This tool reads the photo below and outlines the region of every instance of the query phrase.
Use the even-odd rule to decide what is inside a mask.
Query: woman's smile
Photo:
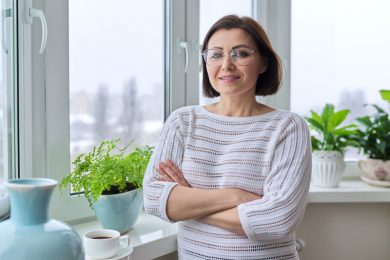
[[[238,81],[241,77],[237,75],[222,75],[224,76],[220,76],[219,79],[226,83],[232,83]]]

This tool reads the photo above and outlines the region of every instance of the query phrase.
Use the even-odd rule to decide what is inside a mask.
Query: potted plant
[[[373,115],[357,118],[357,121],[362,125],[363,129],[358,131],[357,138],[361,148],[363,149],[364,154],[368,156],[368,159],[359,161],[358,164],[365,174],[362,179],[372,184],[385,185],[387,181],[388,187],[390,183],[390,118],[388,113],[380,107],[376,105],[371,105],[377,110]],[[383,99],[388,101],[390,104],[390,90],[381,90],[380,93]]]
[[[358,144],[353,137],[357,130],[357,126],[354,124],[350,124],[345,126],[341,126],[347,117],[350,111],[346,109],[345,110],[335,111],[333,104],[326,104],[321,115],[311,110],[311,117],[304,117],[309,122],[310,128],[314,133],[311,137],[313,162],[312,180],[314,185],[326,187],[337,187],[339,184],[345,167],[344,158],[344,152],[347,147],[352,146],[358,147]]]
[[[79,154],[72,163],[74,167],[71,173],[62,179],[60,186],[61,190],[71,184],[72,191],[81,194],[82,192],[88,201],[90,207],[95,210],[97,218],[103,227],[116,230],[122,233],[127,232],[133,225],[136,221],[142,209],[143,204],[142,193],[142,183],[144,174],[152,153],[153,148],[149,146],[139,148],[135,148],[132,152],[128,153],[129,145],[123,148],[119,148],[119,139],[114,140],[104,141],[98,146],[95,146],[91,152]]]

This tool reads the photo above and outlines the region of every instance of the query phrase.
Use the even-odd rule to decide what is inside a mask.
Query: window
[[[362,106],[367,103],[386,104],[381,99],[378,90],[383,89],[389,89],[390,76],[387,63],[390,58],[390,35],[385,32],[390,30],[390,19],[387,12],[390,8],[390,2],[378,0],[370,1],[359,1],[347,0],[343,1],[329,0],[324,1],[320,0],[297,0],[292,3],[292,44],[291,53],[292,57],[291,96],[291,110],[306,116],[310,110],[320,111],[326,102],[335,104],[338,109],[347,108],[351,110],[350,119],[369,113]]]
[[[121,138],[125,144],[128,140],[135,139],[134,145],[154,145],[157,139],[165,118],[171,110],[186,104],[188,95],[185,84],[187,75],[183,70],[185,62],[185,52],[178,50],[177,42],[179,38],[185,40],[185,7],[196,6],[196,1],[189,1],[188,5],[182,0],[159,1],[151,0],[138,2],[122,0],[88,0],[82,1],[71,0],[67,1],[46,1],[45,12],[50,31],[48,35],[48,45],[43,61],[41,56],[33,56],[34,69],[33,73],[37,78],[36,87],[43,86],[43,91],[38,94],[34,93],[37,99],[42,100],[42,112],[35,121],[43,136],[40,145],[34,144],[35,149],[40,149],[42,165],[33,171],[33,177],[48,177],[60,180],[71,171],[70,163],[78,153],[88,151],[102,140]],[[70,196],[71,190],[66,190],[61,194],[58,190],[53,194],[51,212],[53,217],[66,221],[88,218],[94,215],[83,197]],[[35,33],[40,34],[38,27],[32,35],[33,41]]]
[[[390,58],[390,35],[385,32],[390,30],[390,19],[387,12],[390,8],[390,2],[378,0],[370,1],[358,1],[348,0],[344,1],[328,0],[297,0],[292,3],[291,40],[291,110],[303,115],[308,115],[311,109],[319,113],[327,102],[335,105],[337,110],[350,108],[351,112],[347,119],[351,122],[357,117],[369,114],[374,110],[362,106],[366,104],[377,104],[384,108],[389,108],[381,99],[379,93],[379,89],[389,89],[390,76],[387,63]],[[346,155],[347,160],[359,157],[352,148]]]
[[[69,0],[69,82],[70,104],[70,151],[72,159],[80,153],[89,151],[103,140],[121,138],[123,146],[131,141],[133,146],[155,144],[164,121],[164,1],[138,1],[116,0],[112,1],[100,0]],[[89,8],[88,15],[84,15]],[[135,9],[137,12],[128,12]]]

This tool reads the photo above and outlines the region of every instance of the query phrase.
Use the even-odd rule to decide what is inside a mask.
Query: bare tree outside
[[[122,102],[122,109],[120,118],[120,122],[121,136],[122,142],[127,143],[132,140],[138,140],[139,130],[142,126],[141,121],[142,123],[142,116],[141,111],[139,107],[138,100],[139,100],[136,81],[133,76],[123,87]]]
[[[109,134],[108,114],[109,97],[108,88],[105,84],[101,84],[98,88],[98,90],[94,103],[94,107],[93,116],[95,120],[94,125],[94,130],[95,140],[96,142],[100,142],[108,138]]]

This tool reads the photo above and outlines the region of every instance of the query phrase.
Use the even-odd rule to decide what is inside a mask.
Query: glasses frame
[[[207,65],[208,66],[213,68],[222,66],[225,60],[219,65],[214,66],[210,65],[207,61],[207,52],[211,50],[217,50],[222,52],[223,54],[222,58],[226,58],[225,52],[222,50],[214,48],[210,48],[212,49],[207,49],[203,50],[201,54],[203,58],[203,59]],[[231,54],[238,50],[236,49],[231,49],[229,53],[229,57],[232,62],[233,63],[237,66],[248,66],[249,64],[244,65],[240,65],[236,64],[236,59],[232,57],[234,56]],[[250,50],[250,57],[259,51],[256,51],[246,47],[243,48]]]

